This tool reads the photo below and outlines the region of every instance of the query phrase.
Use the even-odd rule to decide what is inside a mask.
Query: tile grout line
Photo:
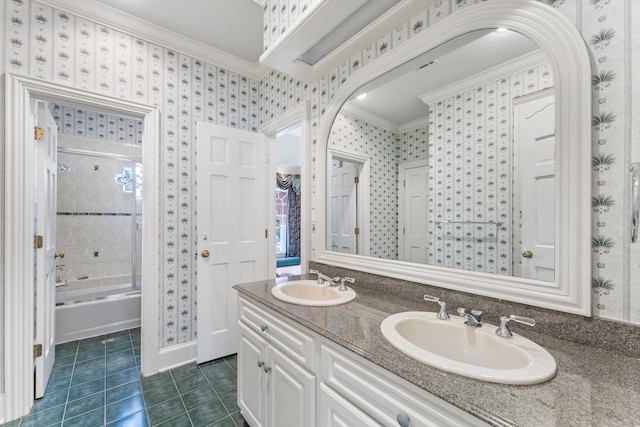
[[[202,369],[200,365],[201,364],[197,364],[198,368],[201,373],[204,377],[208,384],[212,387],[213,391],[217,397],[224,407],[228,417],[230,417],[231,421],[235,424],[235,422],[231,416],[231,414],[225,403],[222,399],[220,395],[217,391],[214,386],[209,379]],[[222,359],[227,363],[226,360]],[[230,367],[232,371],[234,370]]]
[[[63,412],[61,422],[61,426],[65,425],[64,424],[65,418],[70,395],[71,387],[78,357],[80,344],[80,340],[77,340],[76,349],[73,365],[73,367],[71,371],[69,380],[69,384],[67,388],[67,394],[64,405],[65,406]]]
[[[172,380],[182,404],[185,410],[185,412],[188,418],[191,425],[192,427],[193,425],[193,421],[192,421],[189,413],[183,399],[182,394],[179,389],[171,371],[172,370],[169,370],[169,374]],[[173,417],[176,418],[178,417]]]

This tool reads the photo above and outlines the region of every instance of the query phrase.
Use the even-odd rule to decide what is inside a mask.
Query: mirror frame
[[[570,21],[554,8],[533,0],[493,0],[470,6],[452,14],[353,73],[338,89],[329,103],[319,123],[316,171],[326,170],[328,140],[333,122],[345,101],[362,85],[451,39],[473,30],[504,27],[527,36],[538,44],[549,60],[554,76],[557,111],[556,116],[556,165],[557,189],[555,197],[556,249],[555,256],[556,282],[550,282],[396,261],[328,251],[326,230],[330,229],[329,199],[326,176],[317,180],[317,255],[315,261],[325,264],[501,299],[587,316],[591,316],[591,208],[591,67],[587,48],[580,34]]]

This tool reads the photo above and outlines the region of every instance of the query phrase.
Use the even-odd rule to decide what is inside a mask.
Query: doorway
[[[304,101],[279,116],[275,119],[261,127],[260,131],[272,140],[276,140],[279,135],[285,135],[290,132],[295,135],[288,140],[296,147],[295,157],[299,159],[299,169],[282,168],[280,172],[295,173],[299,171],[300,205],[299,244],[299,261],[291,261],[297,263],[295,274],[305,274],[308,270],[308,260],[314,258],[314,254],[311,248],[311,236],[315,226],[313,218],[314,214],[311,201],[311,165],[310,106],[308,101]],[[273,185],[274,191],[269,199],[269,220],[270,226],[269,231],[272,243],[269,258],[269,264],[276,267],[279,259],[276,254],[276,224],[276,191],[277,185],[274,181]],[[298,163],[285,159],[289,157],[285,151],[292,148],[282,144],[277,150],[275,141],[269,145],[269,172],[274,178],[278,170],[277,163],[278,157],[282,155],[284,159],[280,161],[281,166],[291,163]],[[287,269],[281,270],[281,274],[288,274]],[[273,275],[277,275],[275,268]]]
[[[141,133],[142,121],[103,112],[80,109],[60,104],[52,104],[50,109],[58,126],[56,248],[63,257],[56,260],[56,300],[55,339],[57,344],[138,327],[140,326],[142,273],[141,268],[143,211],[142,213],[143,175]]]
[[[300,253],[301,195],[301,127],[298,123],[277,133],[275,142],[276,146],[275,208],[276,212],[275,239],[276,261],[276,276],[281,277],[292,275],[299,275],[301,271],[300,262]]]
[[[106,110],[142,120],[142,159],[146,167],[145,180],[147,188],[143,195],[141,203],[147,221],[142,229],[142,275],[147,283],[158,283],[159,269],[159,252],[156,239],[160,234],[159,190],[160,140],[159,128],[160,114],[157,108],[66,87],[34,78],[6,73],[6,100],[10,113],[6,116],[5,179],[6,184],[5,207],[5,220],[6,224],[5,245],[14,249],[4,253],[5,277],[5,391],[5,419],[15,419],[29,412],[34,400],[34,345],[35,327],[34,322],[35,298],[33,287],[23,285],[35,282],[33,228],[35,214],[34,179],[33,168],[35,156],[34,133],[35,99],[73,104],[81,108]],[[141,341],[142,374],[146,376],[158,372],[158,288],[150,285],[143,295],[143,316],[140,322],[145,331]]]

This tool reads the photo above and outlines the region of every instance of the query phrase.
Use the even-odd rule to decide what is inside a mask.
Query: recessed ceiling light
[[[506,28],[502,27],[498,28],[497,27],[496,32],[505,32],[510,31]]]
[[[361,100],[366,98],[367,97],[367,93],[363,93],[359,95],[356,98],[356,99]]]

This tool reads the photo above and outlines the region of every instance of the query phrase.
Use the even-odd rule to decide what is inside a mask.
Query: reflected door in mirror
[[[555,254],[555,235],[554,231],[555,213],[555,97],[551,91],[521,99],[514,107],[515,140],[518,158],[520,189],[519,187],[520,203],[521,236],[520,257],[515,254],[514,259],[520,259],[521,277],[553,282],[555,278],[554,258]]]
[[[332,224],[331,245],[333,251],[339,252],[357,254],[357,186],[358,166],[351,162],[335,159],[332,164],[331,187]]]

